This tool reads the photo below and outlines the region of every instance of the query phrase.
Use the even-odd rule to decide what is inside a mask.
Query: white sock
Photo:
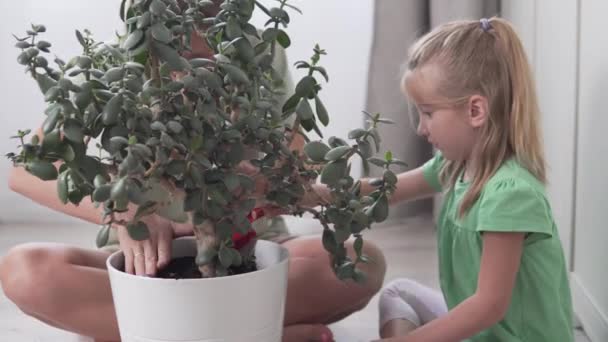
[[[418,326],[420,326],[447,313],[447,307],[445,301],[441,292],[408,279],[397,279],[385,286],[380,295],[379,308],[380,328],[389,321],[395,319],[404,319],[409,321]]]

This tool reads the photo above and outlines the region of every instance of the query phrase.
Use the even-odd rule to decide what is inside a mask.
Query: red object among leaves
[[[238,250],[246,245],[253,239],[257,236],[256,232],[253,229],[246,233],[247,234],[234,233],[232,237],[234,248]],[[250,222],[253,222],[258,219],[265,215],[263,208],[254,208],[247,217]]]

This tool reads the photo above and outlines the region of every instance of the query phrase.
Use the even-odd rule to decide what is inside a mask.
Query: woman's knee
[[[14,247],[4,256],[0,262],[0,281],[5,295],[25,312],[30,312],[35,310],[32,308],[40,308],[50,303],[54,292],[57,288],[58,272],[61,267],[67,267],[67,262],[64,256],[53,251],[49,248],[39,244],[25,244]]]
[[[386,271],[386,261],[383,253],[376,244],[365,240],[361,254],[366,255],[370,262],[358,264],[358,267],[365,273],[366,277],[364,284],[363,284],[368,293],[369,299],[375,295],[382,288]],[[353,254],[352,258],[356,258],[353,245],[350,243],[349,250]]]

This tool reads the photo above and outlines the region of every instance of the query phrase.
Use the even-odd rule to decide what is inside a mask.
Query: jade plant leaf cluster
[[[387,218],[389,194],[394,191],[397,179],[391,167],[402,164],[388,153],[381,159],[372,156],[379,151],[380,138],[376,126],[389,121],[366,112],[370,125],[352,130],[346,140],[333,136],[325,142],[308,138],[313,132],[323,139],[321,127],[329,124],[330,116],[320,98],[321,80],[329,81],[327,72],[319,63],[325,51],[316,45],[310,61],[298,61],[295,65],[307,73],[297,83],[294,94],[284,94],[283,79],[272,64],[278,49],[290,47],[291,39],[286,31],[292,13],[298,9],[282,0],[272,8],[251,0],[228,0],[221,2],[186,0],[124,0],[120,12],[126,26],[126,32],[115,45],[96,41],[88,30],[75,32],[83,53],[66,61],[54,58],[54,68],[49,61],[50,43],[41,39],[46,27],[34,24],[24,37],[17,37],[18,61],[37,82],[47,104],[41,138],[27,130],[18,132],[19,152],[6,155],[14,162],[42,180],[56,180],[58,195],[62,202],[78,205],[86,196],[103,208],[103,226],[97,239],[102,245],[113,225],[124,224],[134,239],[147,239],[148,229],[143,219],[148,215],[158,214],[172,221],[192,224],[197,240],[198,253],[196,261],[204,277],[227,275],[231,268],[254,262],[252,253],[236,249],[231,238],[235,233],[245,234],[253,228],[247,217],[259,200],[254,195],[256,177],[264,176],[269,181],[264,203],[276,205],[295,215],[309,212],[323,225],[323,246],[331,254],[334,270],[341,279],[363,280],[356,264],[368,261],[362,253],[362,231]],[[369,180],[376,190],[365,196],[360,193],[361,183],[350,175],[352,157],[359,155],[366,167],[371,163],[386,170],[381,178]],[[316,208],[303,207],[299,204],[305,193],[315,193],[312,184],[318,179],[330,189],[331,197],[320,199]],[[203,37],[213,52],[211,58],[190,58],[193,37]],[[264,28],[257,28],[249,22],[255,9],[269,16]],[[304,151],[291,151],[290,144],[297,133],[307,140]],[[353,235],[355,239],[356,260],[348,258],[344,244]],[[257,176],[240,172],[243,160],[249,162],[258,170]],[[206,9],[220,5],[213,15],[205,15]],[[135,215],[119,215],[133,208]],[[282,95],[289,99],[283,104],[278,102]]]

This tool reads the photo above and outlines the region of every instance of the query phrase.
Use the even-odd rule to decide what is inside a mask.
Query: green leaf
[[[314,114],[310,105],[307,99],[308,98],[302,97],[304,98],[301,98],[299,103],[297,107],[296,108],[296,112],[301,121],[311,120],[314,119]]]
[[[369,160],[367,161],[375,165],[380,167],[384,167],[386,165],[386,161],[385,160],[374,157],[366,159]]]
[[[347,168],[347,160],[339,160],[337,161],[328,163],[323,169],[321,173],[321,181],[323,184],[334,185],[336,184],[345,176]]]
[[[285,103],[282,108],[283,116],[284,120],[287,116],[295,111],[298,104],[300,100],[301,96],[297,95],[299,94],[295,94],[289,98]]]
[[[226,34],[228,39],[232,40],[234,39],[242,36],[242,31],[237,19],[236,18],[231,16],[227,20],[225,32]]]
[[[249,62],[255,59],[255,51],[253,47],[250,42],[246,39],[240,39],[233,44],[236,48],[237,53],[240,59],[244,61],[245,62]]]
[[[230,173],[226,173],[228,174],[225,174],[224,182],[229,191],[233,192],[234,191],[240,186],[240,182],[239,178],[236,174]]]
[[[69,202],[75,205],[78,205],[81,201],[84,196],[84,194],[77,188],[70,192],[69,191],[68,198]]]
[[[66,138],[76,143],[82,143],[84,138],[83,126],[81,122],[75,119],[69,118],[64,123],[63,129]]]
[[[111,198],[110,197],[112,186],[108,184],[106,184],[98,187],[93,191],[92,196],[93,200],[96,202],[104,202]]]
[[[158,206],[158,203],[153,201],[148,201],[143,204],[139,206],[134,217],[136,220],[149,215],[155,212]]]
[[[393,172],[389,170],[385,170],[383,175],[383,179],[388,183],[391,185],[395,185],[397,182],[397,177],[394,172]]]
[[[371,144],[366,140],[364,141],[359,141],[358,143],[358,147],[363,160],[367,162],[369,157],[371,157],[373,153],[372,151]]]
[[[387,151],[385,154],[385,159],[389,164],[392,160],[393,156],[392,157],[392,153],[391,151]]]
[[[344,227],[343,226],[339,228],[341,229],[336,229],[335,233],[336,241],[339,243],[343,243],[349,239],[351,234],[350,229],[349,231],[348,226]],[[336,227],[338,227],[337,224]]]
[[[262,39],[266,42],[270,43],[277,38],[278,34],[279,34],[279,30],[275,28],[267,28],[262,34]]]
[[[104,125],[108,126],[116,124],[118,121],[118,116],[122,110],[123,100],[123,94],[117,94],[108,101],[104,108],[104,111],[102,115],[102,118]]]
[[[153,47],[154,49],[161,59],[166,62],[170,69],[170,71],[181,71],[188,68],[189,63],[178,54],[177,50],[170,46],[160,42],[154,40]]]
[[[140,45],[141,43],[145,38],[144,31],[140,29],[137,29],[131,33],[124,42],[123,44],[123,48],[127,50],[132,50],[136,47]]]
[[[51,87],[44,95],[44,100],[47,102],[52,102],[56,100],[61,94],[61,89],[57,86],[53,86],[55,87]]]
[[[378,187],[383,185],[384,183],[382,179],[378,178],[372,178],[368,180],[368,184],[374,187]]]
[[[245,72],[239,68],[233,65],[229,64],[222,64],[221,66],[225,71],[233,82],[242,83],[246,85],[247,85],[251,82],[250,81]]]
[[[153,0],[151,4],[150,5],[150,12],[157,16],[160,16],[166,13],[167,7],[161,0]]]
[[[233,254],[228,247],[222,246],[219,251],[219,260],[222,265],[226,268],[230,267],[232,265],[233,261]]]
[[[152,25],[151,30],[152,37],[158,41],[159,41],[166,44],[170,43],[173,39],[173,35],[169,29],[167,28],[163,22],[157,22],[156,24]]]
[[[183,175],[183,174],[186,170],[186,161],[182,160],[172,160],[168,166],[167,165],[166,172],[169,174],[174,176],[178,176]]]
[[[26,166],[26,170],[35,176],[44,181],[53,180],[57,179],[58,173],[56,167],[51,163],[47,161],[35,161],[29,162]]]
[[[379,118],[378,120],[377,118],[377,122],[389,124],[394,124],[396,123],[392,120],[383,118]]]
[[[151,123],[150,128],[153,130],[161,131],[162,132],[166,132],[166,127],[162,122],[158,121],[155,121]]]
[[[301,97],[308,97],[310,93],[314,91],[314,88],[316,84],[316,80],[311,76],[306,76],[300,80],[296,86],[295,93]]]
[[[382,194],[374,204],[373,207],[373,218],[375,222],[383,222],[388,216],[388,210],[389,208],[388,199],[385,194]]]
[[[344,140],[340,138],[333,136],[329,138],[328,142],[330,147],[346,146],[349,144]]]
[[[355,265],[353,263],[349,262],[339,266],[337,270],[337,277],[342,280],[350,279],[353,278],[355,269]]]
[[[150,25],[151,19],[151,13],[149,12],[145,12],[139,17],[136,23],[136,28],[139,29],[143,29]]]
[[[315,102],[317,117],[318,117],[320,122],[325,126],[327,126],[329,122],[329,117],[327,111],[322,102],[317,95],[316,97],[315,95]]]
[[[380,150],[380,146],[381,138],[379,134],[377,129],[372,129],[370,133],[375,145],[377,154]]]
[[[128,233],[130,237],[134,240],[139,241],[147,240],[150,236],[150,234],[149,230],[147,226],[144,222],[140,221],[137,222],[128,224],[127,227]]]
[[[63,171],[65,172],[62,172],[57,181],[57,190],[58,196],[60,200],[63,204],[67,204],[68,200],[68,171]]]
[[[358,139],[364,136],[367,132],[366,130],[359,128],[355,128],[357,129],[351,130],[348,134],[348,138],[351,139]]]
[[[45,135],[43,140],[42,143],[42,148],[44,152],[54,151],[58,148],[61,143],[61,141],[60,132],[57,130],[53,130]]]
[[[169,121],[167,124],[167,128],[174,133],[177,134],[181,133],[183,129],[183,127],[179,122],[173,121]]]
[[[74,160],[76,156],[74,149],[70,144],[65,144],[61,145],[63,146],[61,153],[61,157],[67,162],[70,162]],[[83,142],[80,143],[83,144]]]
[[[348,153],[352,151],[352,148],[349,146],[338,146],[328,151],[325,156],[325,160],[330,161],[335,161],[341,158],[347,154]]]
[[[125,72],[123,68],[121,67],[116,67],[112,68],[107,71],[106,72],[104,76],[105,80],[109,83],[112,83],[123,79]]]
[[[281,30],[279,30],[279,31],[276,38],[278,43],[284,48],[288,48],[291,44],[291,41],[288,35],[285,31]]]
[[[42,93],[42,94],[46,94],[47,91],[52,87],[57,85],[57,82],[46,74],[36,74],[36,80],[40,89]]]
[[[215,61],[207,58],[194,58],[188,61],[193,68],[200,68],[209,66],[213,66],[215,65]]]
[[[127,182],[126,178],[122,178],[112,185],[110,196],[111,199],[116,200],[126,198],[127,192]]]
[[[109,238],[111,227],[108,225],[104,225],[99,231],[96,238],[96,246],[99,248],[106,246],[109,240]]]
[[[336,250],[338,246],[335,236],[334,232],[329,229],[324,229],[322,237],[322,242],[325,249],[329,252],[333,254]]]
[[[94,181],[94,185],[95,187],[99,187],[103,185],[107,184],[107,180],[106,179],[103,175],[99,174],[95,176]]]
[[[84,69],[88,69],[91,67],[93,60],[88,56],[79,56],[78,59],[77,63],[80,68]]]
[[[195,72],[196,76],[201,78],[209,87],[213,89],[217,89],[221,87],[223,83],[221,77],[215,73],[205,68],[197,68]]]
[[[79,30],[76,30],[75,33],[78,41],[81,45],[82,47],[86,47],[87,45],[85,40],[83,36]]]
[[[359,258],[362,256],[363,246],[363,240],[361,236],[358,236],[355,240],[354,245],[354,249],[358,258]]]
[[[312,161],[317,162],[325,162],[325,156],[330,149],[328,146],[321,142],[317,141],[313,141],[308,143],[304,146],[304,152]]]

